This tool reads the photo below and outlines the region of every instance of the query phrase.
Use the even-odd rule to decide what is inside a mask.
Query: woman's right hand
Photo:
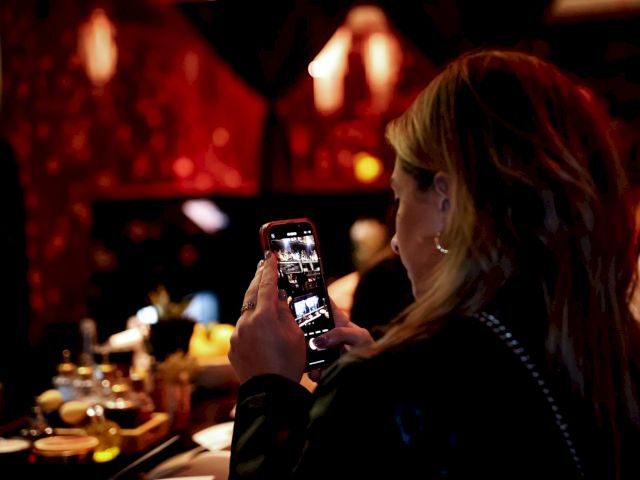
[[[277,284],[278,277],[275,256],[269,253],[259,267],[254,278],[246,291],[240,317],[230,340],[231,345],[228,357],[241,383],[254,376],[265,374],[278,374],[297,382],[301,379],[305,363],[306,352],[304,334],[296,322],[287,304],[286,297],[279,295]]]

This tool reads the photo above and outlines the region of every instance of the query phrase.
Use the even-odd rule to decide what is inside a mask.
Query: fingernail
[[[324,348],[328,346],[328,340],[325,336],[321,335],[322,336],[315,337],[314,342],[315,345],[320,348]]]
[[[264,259],[267,260],[269,259],[271,255],[271,251],[270,250],[266,250],[264,254]]]
[[[264,261],[262,258],[257,264],[257,269],[261,268],[264,263]]]

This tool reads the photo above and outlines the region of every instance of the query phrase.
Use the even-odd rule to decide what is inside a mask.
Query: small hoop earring
[[[449,250],[443,247],[440,243],[440,238],[441,232],[438,232],[434,238],[434,241],[435,247],[442,255],[446,255],[447,254]]]

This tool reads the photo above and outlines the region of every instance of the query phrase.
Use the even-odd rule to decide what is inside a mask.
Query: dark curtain
[[[516,41],[533,32],[542,24],[544,13],[552,0],[382,0],[365,2],[350,0],[281,0],[274,2],[259,0],[219,0],[214,2],[187,2],[177,4],[180,10],[214,48],[248,84],[265,97],[269,103],[263,139],[263,192],[286,190],[291,181],[289,146],[286,127],[276,111],[275,103],[306,71],[308,65],[343,22],[350,9],[357,4],[378,5],[386,14],[398,31],[436,65],[442,65],[463,51],[479,46],[490,45],[513,46]]]
[[[215,2],[187,2],[178,5],[181,11],[214,48],[247,83],[268,99],[273,100],[284,94],[306,71],[309,62],[319,52],[343,21],[354,1],[344,0],[281,0],[274,2],[266,2],[262,0],[219,0]]]
[[[215,49],[246,82],[265,97],[268,102],[263,138],[261,187],[263,192],[276,191],[286,191],[291,184],[291,170],[287,129],[276,108],[276,102],[306,71],[309,63],[321,49],[344,20],[352,2],[341,0],[320,1],[316,0],[281,0],[276,2],[224,0],[204,4],[188,2],[178,6]]]

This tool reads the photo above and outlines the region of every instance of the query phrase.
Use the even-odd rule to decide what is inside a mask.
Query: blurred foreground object
[[[229,324],[195,324],[189,346],[189,354],[197,359],[201,359],[226,356],[230,348],[230,339],[235,327]]]
[[[230,339],[235,327],[229,324],[196,324],[189,346],[189,354],[197,360],[198,368],[195,380],[196,384],[208,388],[218,388],[237,384],[238,379],[227,357],[230,346]]]

